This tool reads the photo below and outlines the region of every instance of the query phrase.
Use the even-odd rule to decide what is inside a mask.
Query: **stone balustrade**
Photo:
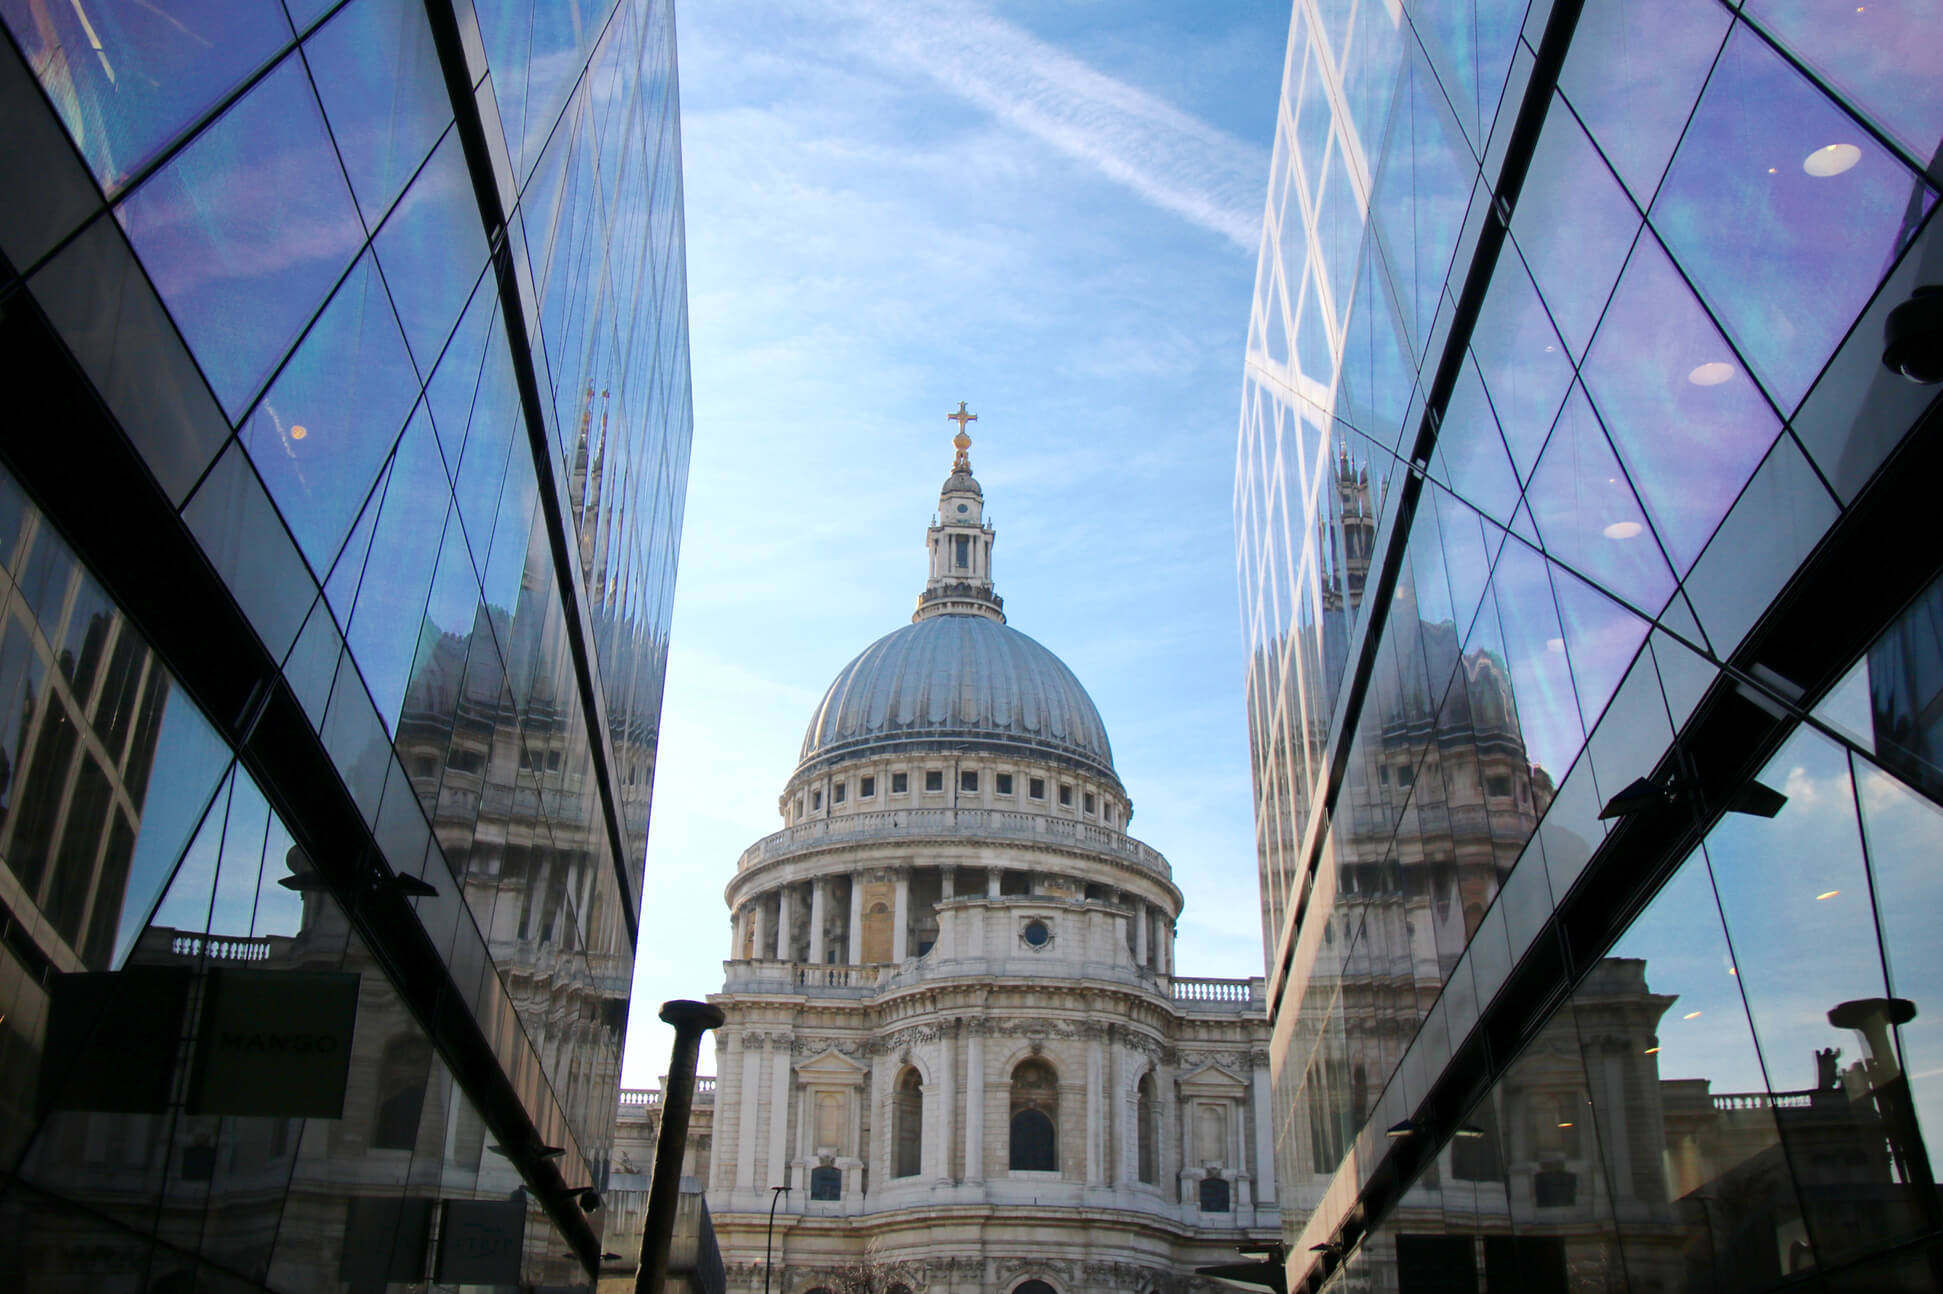
[[[1240,1004],[1265,1004],[1265,981],[1261,978],[1243,979],[1205,978],[1176,976],[1171,978],[1171,997],[1177,1002],[1189,1004],[1211,1003],[1227,1005]]]
[[[738,873],[775,859],[827,844],[853,844],[881,840],[944,837],[966,842],[982,840],[1025,841],[1043,845],[1074,847],[1118,858],[1166,878],[1170,873],[1163,855],[1144,843],[1112,828],[1040,814],[1004,810],[943,808],[849,813],[800,823],[769,835],[745,850],[737,864]]]
[[[663,1104],[664,1092],[662,1088],[640,1089],[621,1088],[619,1095],[619,1105],[623,1111],[657,1108]],[[694,1104],[713,1104],[717,1079],[709,1074],[695,1078]]]

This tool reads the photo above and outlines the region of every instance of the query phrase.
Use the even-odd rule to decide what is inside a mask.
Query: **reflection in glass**
[[[73,140],[105,190],[112,195],[142,164],[293,37],[280,7],[241,0],[212,0],[180,14],[134,0],[108,0],[83,6],[3,0],[0,14]]]
[[[1640,237],[1586,360],[1584,381],[1678,573],[1686,572],[1780,430],[1775,415],[1651,233]],[[1680,427],[1687,434],[1668,436],[1669,427]]]
[[[1938,1198],[1925,1159],[1913,1164],[1905,1150],[1917,1144],[1895,1060],[1860,1018],[1888,998],[1848,759],[1842,749],[1812,729],[1802,728],[1758,775],[1764,784],[1785,790],[1789,802],[1772,821],[1731,814],[1707,836],[1706,848],[1771,1091],[1798,1095],[1808,1113],[1780,1121],[1816,1257],[1825,1266],[1841,1262],[1932,1224]]]
[[[418,384],[389,302],[368,254],[355,266],[241,430],[242,442],[313,571],[327,572],[411,408]]]
[[[423,7],[410,0],[361,0],[342,9],[304,42],[304,53],[366,225],[375,228],[453,115]]]
[[[1591,0],[1580,14],[1573,45],[1560,76],[1561,89],[1640,206],[1648,207],[1727,32],[1732,17],[1725,7],[1704,4],[1644,5],[1623,0]]]
[[[1918,161],[1932,164],[1943,135],[1943,82],[1939,84],[1932,55],[1943,32],[1937,7],[1922,0],[1872,0],[1867,5],[1817,4],[1810,0],[1751,0],[1746,10],[1869,117],[1890,132]]]
[[[1526,500],[1546,551],[1642,609],[1658,609],[1673,591],[1674,581],[1647,518],[1582,387],[1574,385],[1531,481]]]
[[[1572,380],[1572,364],[1519,256],[1504,256],[1486,297],[1471,340],[1472,360],[1478,369],[1521,480],[1528,480]]]
[[[1640,224],[1639,214],[1568,109],[1556,103],[1548,114],[1510,227],[1513,238],[1564,341],[1573,355],[1582,357]]]
[[[1654,225],[1785,412],[1792,412],[1900,249],[1907,210],[1920,186],[1902,164],[1743,25],[1730,36],[1652,210]],[[1926,210],[1934,195],[1922,191],[1920,202]]]
[[[287,59],[116,208],[122,226],[230,417],[240,414],[351,259],[361,239],[361,226],[301,61]]]

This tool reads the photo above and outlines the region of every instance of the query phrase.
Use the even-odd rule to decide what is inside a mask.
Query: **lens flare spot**
[[[1810,154],[1803,160],[1802,168],[1808,175],[1819,178],[1827,178],[1842,174],[1857,165],[1862,157],[1861,151],[1856,145],[1842,143],[1828,145]]]

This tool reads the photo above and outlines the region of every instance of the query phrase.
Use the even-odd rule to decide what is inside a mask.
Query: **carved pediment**
[[[1177,1078],[1177,1086],[1183,1096],[1213,1097],[1233,1099],[1246,1095],[1248,1087],[1247,1081],[1220,1065],[1207,1063]]]
[[[861,1086],[870,1072],[869,1068],[831,1048],[794,1066],[799,1082],[807,1086]]]

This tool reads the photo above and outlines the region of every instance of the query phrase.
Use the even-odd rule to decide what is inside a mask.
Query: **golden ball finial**
[[[968,434],[961,430],[953,438],[954,447],[961,452],[968,450],[972,442]]]

